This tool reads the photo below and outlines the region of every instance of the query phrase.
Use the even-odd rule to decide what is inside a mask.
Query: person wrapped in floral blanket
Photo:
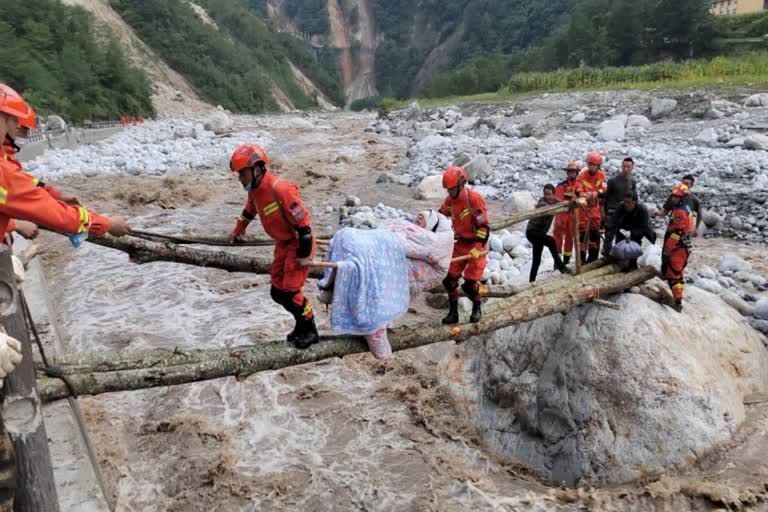
[[[375,230],[358,230],[347,228],[340,230],[329,243],[328,260],[337,263],[336,269],[327,269],[319,284],[320,292],[318,300],[331,306],[331,327],[335,333],[364,335],[373,355],[378,359],[387,359],[393,355],[387,336],[387,326],[406,312],[410,301],[418,292],[438,286],[447,275],[453,248],[453,233],[450,220],[432,209],[418,214],[415,223],[400,219],[388,221]]]

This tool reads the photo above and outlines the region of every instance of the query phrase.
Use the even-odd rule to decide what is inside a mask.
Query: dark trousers
[[[564,265],[558,253],[554,238],[548,235],[526,232],[526,237],[532,245],[533,249],[532,255],[533,259],[529,278],[529,282],[534,282],[536,278],[541,262],[542,254],[544,247],[548,248],[555,262],[555,269],[561,269]]]
[[[605,238],[603,252],[605,256],[609,256],[619,229],[617,216],[617,212],[614,210],[606,211],[605,228]]]

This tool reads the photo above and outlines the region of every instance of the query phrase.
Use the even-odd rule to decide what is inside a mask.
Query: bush
[[[381,98],[377,96],[370,97],[359,99],[352,102],[349,107],[351,111],[375,110],[379,107],[381,102]]]

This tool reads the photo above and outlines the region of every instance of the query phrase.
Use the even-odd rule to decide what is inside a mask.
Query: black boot
[[[587,259],[587,263],[591,263],[598,260],[599,256],[599,249],[595,248],[590,248],[589,251]]]
[[[481,301],[473,301],[473,307],[472,312],[470,316],[470,323],[478,323],[481,319],[482,314],[481,309]]]
[[[570,269],[567,267],[565,263],[563,263],[558,269],[561,274],[570,274],[572,273]]]
[[[459,322],[458,305],[458,300],[449,299],[449,312],[447,316],[442,319],[442,323],[446,325],[455,324]]]
[[[308,349],[310,346],[319,342],[319,335],[316,326],[314,317],[307,320],[303,319],[299,324],[299,328],[296,337],[293,342],[296,347],[300,349]]]
[[[297,338],[299,333],[299,329],[300,321],[299,319],[295,320],[295,326],[293,330],[287,335],[287,341],[291,343],[293,343]]]
[[[674,308],[677,312],[682,312],[683,310],[682,299],[675,299],[675,303]]]
[[[569,264],[571,256],[569,255],[564,255],[562,258],[563,264],[565,265]]]

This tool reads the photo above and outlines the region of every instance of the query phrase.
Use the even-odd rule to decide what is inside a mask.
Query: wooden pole
[[[36,386],[36,374],[32,351],[11,261],[11,249],[3,243],[0,247],[0,321],[7,334],[19,340],[22,346],[22,362],[4,380],[2,394],[2,418],[12,441],[16,460],[17,487],[14,508],[14,512],[38,512],[45,511],[58,512],[59,508],[41,403]]]
[[[573,240],[575,263],[575,270],[576,275],[580,275],[582,271],[581,250],[581,242],[579,234],[578,216],[576,208],[571,211],[572,220]]]
[[[78,359],[81,373],[72,373],[57,359],[55,365],[68,376],[78,394],[95,394],[183,384],[231,376],[244,377],[257,372],[273,370],[368,351],[364,338],[351,336],[324,337],[320,343],[306,350],[299,350],[283,341],[229,349],[181,351],[151,351],[134,354],[128,369],[110,371],[126,353],[84,354],[69,357]],[[593,284],[588,281],[582,288],[518,299],[514,297],[488,305],[481,323],[444,326],[440,324],[426,323],[390,329],[388,334],[393,350],[398,351],[449,340],[460,342],[512,325],[526,322],[552,314],[566,312],[576,306],[610,294],[620,292],[653,278],[656,273],[655,269],[648,267],[626,274],[619,274]],[[39,381],[41,395],[46,402],[68,397],[67,388],[60,379],[43,377]]]

